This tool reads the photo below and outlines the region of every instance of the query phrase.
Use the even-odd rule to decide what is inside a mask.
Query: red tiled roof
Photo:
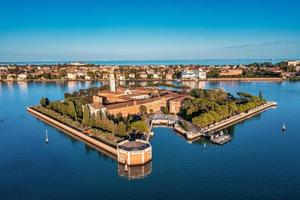
[[[133,106],[134,105],[134,101],[126,101],[128,102],[124,102],[112,104],[107,105],[106,107],[108,110],[111,109],[115,109],[124,107]]]
[[[102,104],[100,103],[93,103],[93,107],[96,109],[101,109],[106,107]]]

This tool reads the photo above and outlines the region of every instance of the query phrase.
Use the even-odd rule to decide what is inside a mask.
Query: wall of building
[[[130,114],[136,114],[140,112],[140,106],[143,105],[147,107],[147,112],[150,112],[150,110],[153,110],[153,112],[156,112],[160,110],[162,106],[166,106],[166,104],[164,100],[160,98],[158,100],[149,102],[145,101],[145,103],[137,103],[133,105],[122,107],[107,109],[107,112],[110,114],[116,115],[120,113],[121,114],[124,116],[128,116]]]
[[[170,113],[175,114],[177,114],[180,110],[181,105],[181,101],[174,101],[170,100],[169,105],[169,109]]]
[[[243,71],[239,69],[227,69],[229,70],[222,71],[220,74],[220,76],[237,76],[242,75]]]
[[[118,150],[118,162],[123,164],[132,165],[142,165],[152,160],[152,149],[153,148],[149,147],[144,150],[136,151],[126,151],[119,149]]]

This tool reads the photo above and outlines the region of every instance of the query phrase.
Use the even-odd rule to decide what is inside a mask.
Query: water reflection
[[[68,81],[67,84],[69,90],[74,90],[77,86],[78,88],[78,86],[80,82],[72,81]]]
[[[204,81],[184,81],[180,83],[184,86],[187,86],[192,89],[204,89],[206,86],[206,82]]]
[[[80,145],[81,141],[82,143],[83,141],[84,145],[85,152],[87,155],[93,152],[97,152],[98,155],[100,159],[105,160],[103,161],[117,162],[117,158],[115,155],[108,152],[92,144],[86,143],[80,138],[70,134],[66,131],[65,130],[58,127],[54,127],[59,130],[56,132],[61,136],[68,139],[74,147],[75,146]],[[125,177],[129,180],[134,179],[140,179],[145,178],[151,173],[152,169],[152,160],[144,165],[136,166],[126,166],[122,164],[118,163],[118,166],[117,171],[120,176]],[[41,122],[44,123],[41,119],[37,119],[36,120]],[[4,118],[3,121],[5,120]]]
[[[28,86],[27,84],[29,83],[22,81],[23,82],[19,81],[18,81],[17,83],[20,89],[20,91],[24,92],[25,94],[27,92]]]
[[[126,166],[122,164],[118,163],[118,172],[119,176],[125,177],[126,178],[129,180],[137,179],[141,179],[146,177],[151,173],[152,169],[152,160],[144,165],[136,166]]]

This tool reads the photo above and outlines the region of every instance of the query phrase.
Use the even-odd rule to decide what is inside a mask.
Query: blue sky
[[[214,0],[105,0],[20,0],[0,0],[0,61],[42,61],[65,60],[113,60],[136,59],[239,59],[280,58],[300,58],[300,1],[292,0],[230,0],[224,1]]]

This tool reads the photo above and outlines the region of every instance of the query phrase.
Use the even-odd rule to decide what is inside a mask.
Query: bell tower
[[[111,73],[110,76],[110,91],[115,92],[116,92],[116,82],[114,73]]]

